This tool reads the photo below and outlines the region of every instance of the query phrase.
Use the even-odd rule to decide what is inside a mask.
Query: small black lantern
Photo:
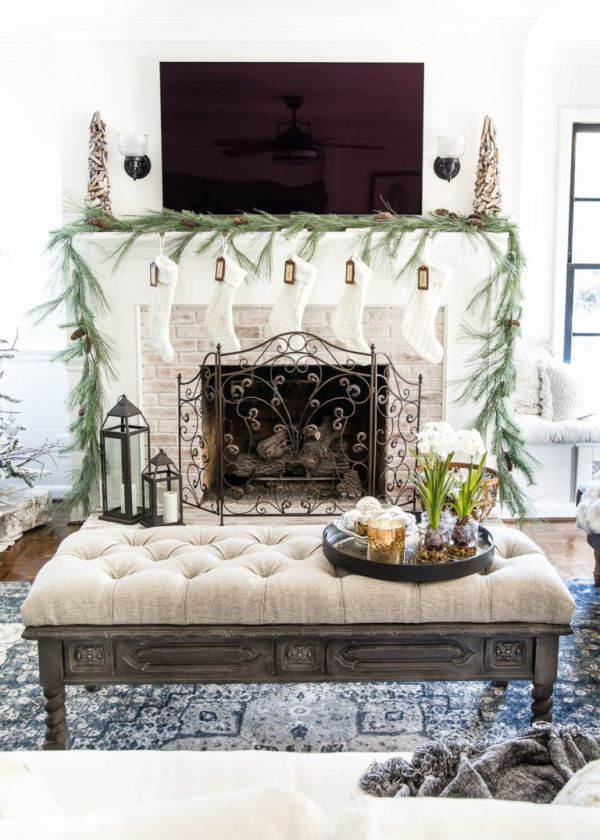
[[[183,525],[182,513],[181,476],[174,463],[161,448],[158,453],[149,462],[142,475],[142,487],[143,525],[147,527],[154,527],[164,525]]]
[[[142,520],[142,465],[148,462],[150,455],[149,428],[140,410],[127,399],[125,395],[121,395],[116,404],[107,414],[100,435],[102,475],[102,494],[103,512],[99,519],[126,524],[135,524]],[[133,422],[138,416],[141,420]]]

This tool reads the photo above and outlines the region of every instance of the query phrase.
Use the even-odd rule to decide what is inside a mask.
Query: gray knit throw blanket
[[[535,724],[531,729],[513,738],[501,741],[476,741],[455,737],[426,743],[416,749],[410,762],[396,756],[382,762],[374,762],[360,780],[361,787],[366,791],[377,796],[393,797],[424,796],[430,797],[487,798],[545,803],[551,802],[574,773],[590,761],[600,758],[600,734],[584,734],[575,726],[554,727],[549,724]]]

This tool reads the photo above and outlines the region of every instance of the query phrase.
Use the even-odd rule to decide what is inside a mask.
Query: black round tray
[[[470,557],[453,559],[444,563],[427,563],[419,562],[416,550],[407,549],[404,564],[389,564],[372,561],[367,558],[367,546],[340,530],[332,523],[325,527],[323,535],[323,550],[326,558],[335,566],[356,574],[387,580],[418,582],[432,582],[459,578],[472,574],[486,572],[494,560],[494,541],[488,529],[479,525],[479,543],[476,554]]]

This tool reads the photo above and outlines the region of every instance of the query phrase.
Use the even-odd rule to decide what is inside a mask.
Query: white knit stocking
[[[443,348],[435,336],[435,319],[453,270],[448,265],[427,259],[426,264],[429,270],[429,288],[425,290],[414,288],[405,309],[401,327],[407,342],[418,355],[427,362],[435,364],[440,362],[443,357]]]
[[[341,346],[347,349],[368,352],[370,348],[365,339],[363,329],[363,318],[365,298],[372,275],[371,269],[359,257],[353,256],[354,266],[354,283],[346,284],[340,300],[332,316],[331,326],[334,337]]]
[[[279,295],[270,312],[268,324],[269,335],[276,335],[280,333],[300,331],[302,327],[302,320],[305,308],[316,279],[317,272],[314,266],[302,259],[294,255],[292,259],[295,264],[295,279],[293,283],[284,283]]]
[[[220,344],[222,352],[237,352],[241,347],[238,337],[234,332],[232,307],[235,293],[246,277],[246,272],[235,262],[228,255],[225,259],[223,280],[215,281],[215,289],[211,300],[208,305],[205,316],[204,325],[209,335],[216,344]]]
[[[164,362],[170,363],[174,357],[174,353],[169,334],[170,317],[172,304],[178,279],[178,265],[162,252],[153,260],[156,270],[153,275],[156,279],[156,285],[151,285],[148,315],[149,321],[149,336],[152,350],[159,355]]]

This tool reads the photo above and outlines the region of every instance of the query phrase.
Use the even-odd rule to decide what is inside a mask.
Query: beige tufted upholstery
[[[537,622],[569,625],[575,604],[560,578],[538,547],[515,529],[494,529],[497,555],[490,573],[452,581],[424,584],[386,582],[336,570],[322,554],[322,525],[270,527],[269,526],[177,527],[137,530],[115,528],[85,529],[65,538],[55,557],[42,568],[22,609],[25,625],[114,624],[316,624],[470,622]]]

